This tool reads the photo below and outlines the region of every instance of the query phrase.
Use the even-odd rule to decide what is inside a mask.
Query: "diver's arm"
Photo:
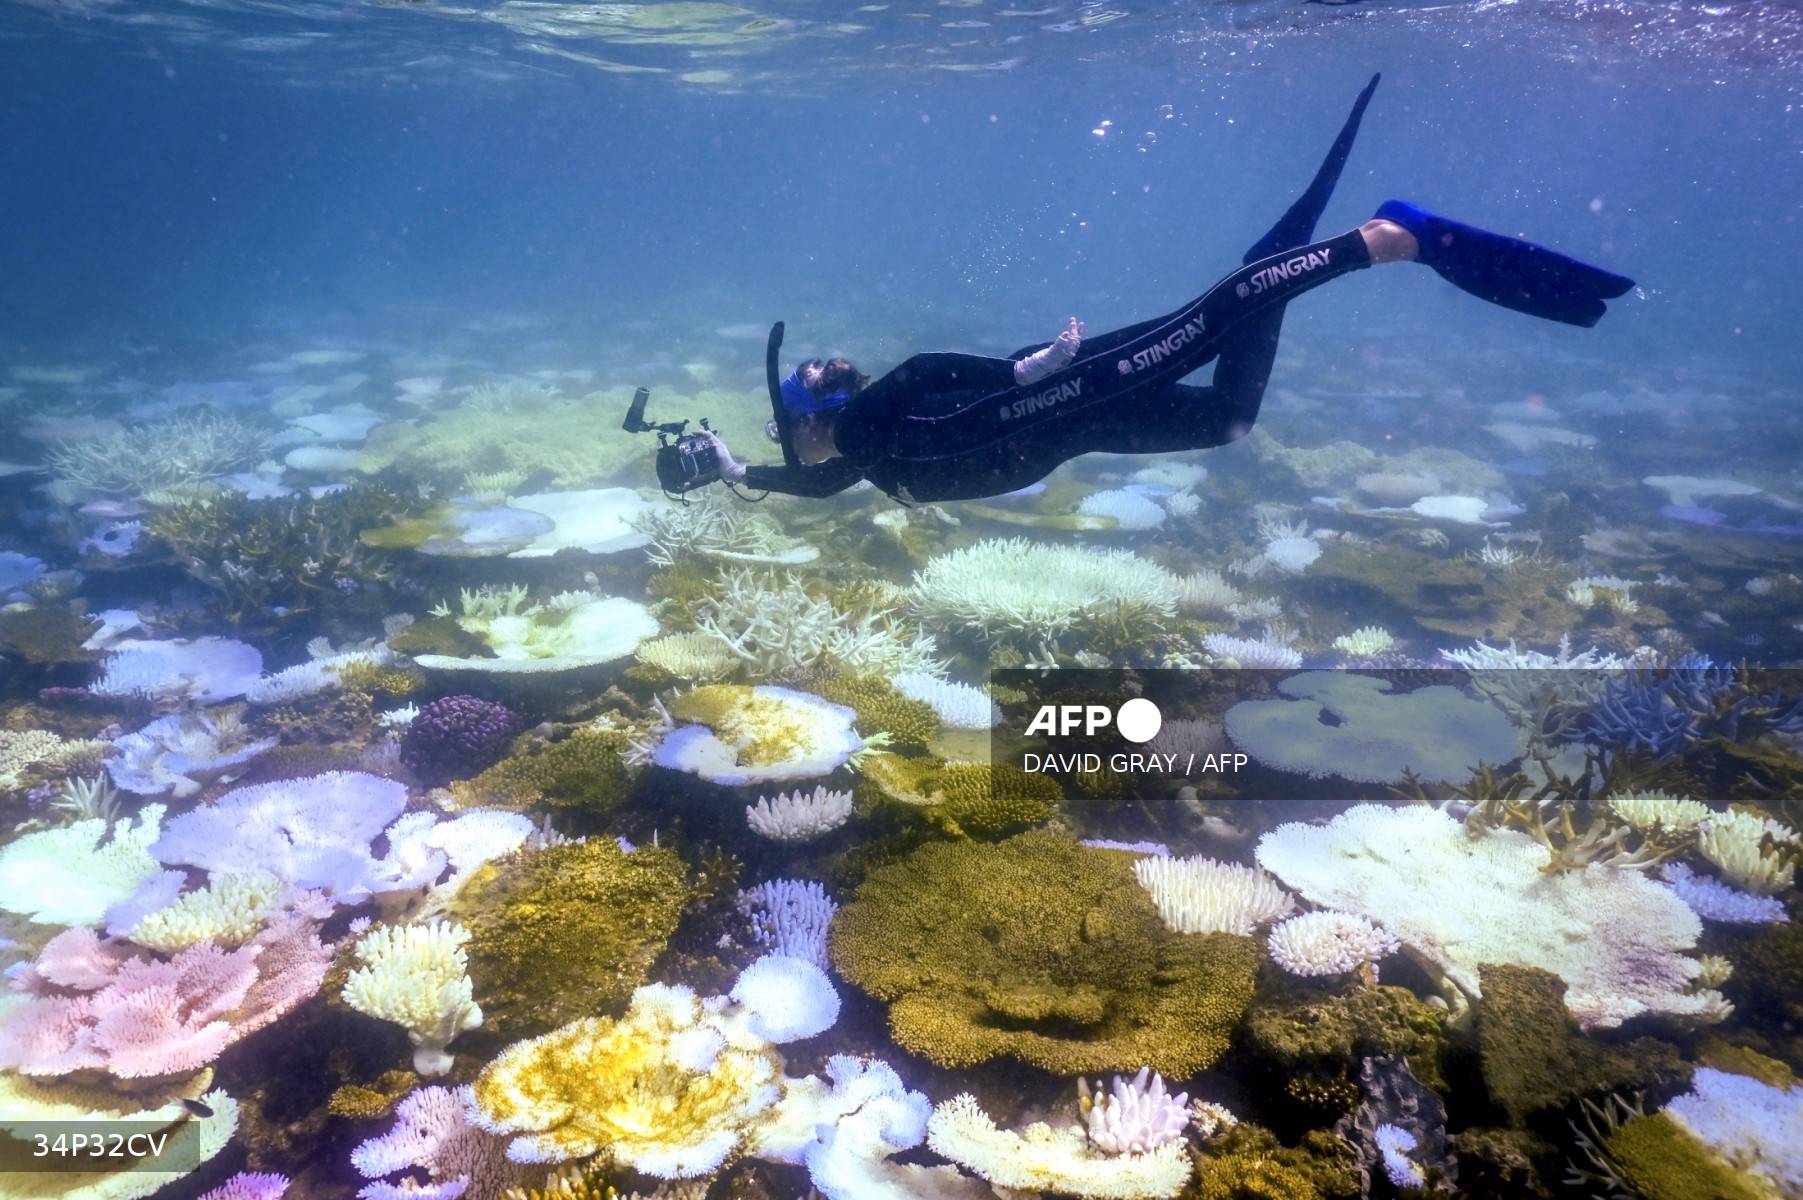
[[[785,465],[771,466],[752,465],[743,468],[738,481],[748,488],[811,498],[822,498],[842,492],[864,478],[862,471],[846,459],[836,458],[816,465],[791,467]]]
[[[1013,366],[1014,383],[1024,386],[1033,384],[1062,368],[1076,355],[1086,330],[1085,325],[1074,316],[1069,319],[1065,329],[1059,333],[1054,341],[1043,348],[1016,361]]]

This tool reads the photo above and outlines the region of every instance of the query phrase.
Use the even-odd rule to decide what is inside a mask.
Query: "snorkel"
[[[783,322],[777,322],[772,327],[766,346],[766,380],[772,408],[772,426],[782,447],[785,463],[791,467],[803,465],[794,447],[793,426],[796,418],[830,411],[845,405],[851,398],[851,391],[843,388],[825,395],[812,392],[801,379],[798,369],[779,379],[778,357],[785,330]]]

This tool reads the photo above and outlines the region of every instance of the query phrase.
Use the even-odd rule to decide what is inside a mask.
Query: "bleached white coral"
[[[1035,1123],[1018,1133],[999,1129],[973,1096],[965,1092],[936,1107],[928,1123],[927,1144],[940,1155],[976,1173],[998,1187],[1107,1200],[1144,1200],[1177,1196],[1188,1182],[1192,1168],[1186,1145],[1181,1140],[1169,1141],[1146,1153],[1108,1154],[1091,1147],[1079,1125],[1057,1130],[1043,1123]]]
[[[1334,639],[1333,647],[1345,654],[1355,657],[1368,657],[1384,653],[1393,648],[1395,644],[1393,636],[1381,626],[1365,626]]]
[[[1752,1078],[1703,1066],[1692,1075],[1692,1091],[1675,1098],[1662,1110],[1735,1168],[1763,1182],[1787,1198],[1803,1194],[1803,1085],[1779,1088]]]
[[[1326,910],[1302,914],[1282,921],[1271,929],[1266,946],[1273,961],[1290,974],[1307,977],[1343,974],[1374,963],[1400,949],[1396,938],[1362,917],[1352,914]]]
[[[1771,895],[1791,887],[1799,857],[1798,833],[1782,823],[1737,809],[1711,815],[1700,823],[1698,849],[1735,886],[1752,892]]]
[[[161,640],[124,639],[114,643],[102,666],[101,676],[88,687],[97,694],[111,696],[142,696],[169,699],[187,699],[206,705],[242,697],[256,682],[262,667],[261,652],[245,642],[215,637]]]
[[[1179,858],[1150,856],[1138,859],[1133,865],[1136,877],[1149,894],[1168,928],[1181,933],[1226,932],[1250,936],[1259,926],[1289,914],[1294,900],[1265,872],[1244,865],[1221,862],[1198,856]]]
[[[1555,653],[1519,649],[1512,638],[1506,647],[1495,647],[1479,641],[1462,650],[1441,650],[1440,655],[1450,664],[1474,671],[1545,670],[1555,669],[1583,672],[1621,670],[1630,667],[1635,661],[1631,658],[1607,653],[1594,648],[1576,653],[1572,652],[1569,634],[1560,639]]]
[[[343,991],[344,1002],[359,1011],[404,1026],[415,1047],[414,1068],[421,1075],[444,1074],[454,1063],[446,1047],[459,1033],[482,1024],[482,1012],[474,1001],[465,947],[470,936],[467,930],[454,922],[436,921],[417,925],[383,926],[361,938],[352,950],[361,965],[349,972]]]
[[[781,564],[798,564],[812,561],[820,555],[816,547],[786,535],[772,518],[743,504],[728,501],[716,493],[704,493],[653,507],[633,518],[633,526],[651,540],[645,554],[654,565],[669,567],[682,555],[697,555],[742,562]]]
[[[429,669],[511,674],[547,674],[599,665],[625,657],[658,632],[658,622],[643,605],[628,599],[581,591],[561,593],[540,604],[527,603],[524,587],[462,592],[459,615],[454,618],[459,627],[483,641],[493,657],[460,657],[430,654],[418,655],[414,661]],[[436,614],[451,615],[445,605]]]
[[[714,682],[727,678],[740,664],[740,659],[720,640],[707,634],[689,631],[654,638],[640,644],[636,652],[639,661],[682,679],[703,682]]]
[[[1303,662],[1302,655],[1286,643],[1267,632],[1266,636],[1258,639],[1242,638],[1222,633],[1210,633],[1203,638],[1203,646],[1211,654],[1221,659],[1229,660],[1240,668],[1248,670],[1284,670],[1300,668]]]
[[[1184,518],[1196,515],[1201,511],[1202,503],[1199,497],[1192,491],[1186,489],[1173,492],[1164,501],[1166,510],[1174,517]]]
[[[1087,1080],[1078,1078],[1079,1108],[1091,1145],[1110,1154],[1140,1154],[1181,1139],[1191,1117],[1186,1092],[1170,1096],[1160,1075],[1143,1066],[1131,1080],[1116,1075],[1108,1092],[1104,1093],[1098,1083],[1093,1096]]]
[[[43,730],[16,731],[0,729],[0,791],[13,790],[24,786],[26,773],[34,767],[40,774],[63,769],[77,760],[94,755],[105,748],[105,743],[94,741],[67,741],[53,733]]]
[[[971,628],[986,635],[1012,633],[1050,639],[1079,624],[1126,607],[1157,619],[1175,616],[1178,589],[1176,578],[1157,564],[1120,550],[1094,550],[1015,539],[989,539],[935,558],[914,576],[913,609],[936,627],[955,629]]]
[[[285,703],[338,688],[341,684],[341,675],[346,668],[362,665],[387,665],[397,657],[384,646],[322,655],[282,670],[262,676],[246,689],[245,696],[252,704],[267,706]]]
[[[1566,1005],[1585,1028],[1612,1027],[1636,1015],[1652,1012],[1706,1018],[1720,998],[1693,990],[1702,966],[1688,954],[1700,935],[1700,921],[1672,891],[1640,872],[1593,864],[1581,870],[1549,871],[1551,852],[1528,834],[1499,829],[1471,838],[1462,822],[1431,806],[1386,807],[1362,803],[1322,825],[1288,823],[1265,835],[1256,851],[1259,864],[1318,905],[1362,915],[1395,935],[1412,956],[1441,978],[1456,1005],[1479,995],[1478,970],[1486,962],[1537,966],[1566,980]]]
[[[1787,910],[1777,898],[1739,890],[1711,877],[1699,875],[1683,862],[1668,862],[1661,869],[1661,878],[1702,919],[1728,923],[1784,923],[1790,920]]]
[[[777,841],[792,842],[811,840],[845,824],[852,812],[852,797],[850,791],[830,790],[821,785],[808,794],[799,790],[770,797],[760,797],[756,804],[745,808],[749,827],[761,836]]]
[[[1712,815],[1710,809],[1702,803],[1663,791],[1653,790],[1609,794],[1606,803],[1615,816],[1638,832],[1649,835],[1666,834],[1683,834],[1695,830],[1701,822]]]
[[[252,739],[242,723],[242,705],[236,708],[161,717],[133,733],[114,739],[112,755],[104,763],[109,774],[116,785],[139,795],[172,794],[176,799],[192,796],[204,784],[225,774],[278,744],[276,738]]]
[[[857,674],[888,675],[904,672],[944,673],[932,637],[900,620],[890,610],[843,612],[828,600],[813,598],[795,576],[738,569],[724,572],[717,582],[718,592],[701,606],[696,616],[698,628],[758,674],[768,675],[827,659]]]
[[[1225,613],[1234,605],[1241,601],[1241,594],[1220,572],[1212,569],[1203,569],[1181,578],[1177,585],[1177,603],[1182,611],[1206,615],[1217,615]]]
[[[838,907],[819,882],[780,879],[767,881],[737,893],[737,908],[746,918],[752,939],[770,952],[799,958],[824,968],[827,964],[827,932]]]
[[[1167,514],[1158,504],[1139,491],[1128,489],[1112,489],[1091,493],[1078,504],[1078,512],[1090,516],[1100,516],[1110,518],[1116,522],[1115,527],[1124,531],[1142,531],[1156,528],[1163,524]]]
[[[907,698],[923,702],[933,708],[942,725],[948,729],[981,730],[992,728],[1000,717],[997,708],[987,693],[976,687],[917,672],[905,672],[892,677],[890,683]]]
[[[130,428],[112,428],[91,437],[64,442],[52,449],[48,460],[58,478],[94,491],[139,495],[189,485],[258,461],[269,444],[268,434],[223,411],[205,409]]]
[[[1600,607],[1623,614],[1631,614],[1638,611],[1638,604],[1632,597],[1632,581],[1612,576],[1588,576],[1574,580],[1567,586],[1566,597],[1574,605],[1580,608]]]
[[[165,806],[152,803],[141,810],[136,820],[121,820],[110,826],[104,819],[83,820],[64,827],[25,834],[0,849],[0,908],[25,915],[38,924],[69,926],[99,925],[109,908],[130,898],[140,886],[161,872],[148,847],[158,839]]]
[[[1405,1189],[1420,1187],[1427,1182],[1427,1176],[1421,1166],[1408,1157],[1419,1145],[1415,1135],[1405,1128],[1391,1124],[1379,1124],[1374,1131],[1374,1141],[1387,1177],[1394,1188]]]
[[[132,926],[127,936],[135,943],[168,955],[209,939],[221,945],[240,945],[254,937],[261,928],[265,917],[277,904],[284,889],[279,880],[265,871],[216,877],[202,890],[185,893],[169,904],[149,913]]]

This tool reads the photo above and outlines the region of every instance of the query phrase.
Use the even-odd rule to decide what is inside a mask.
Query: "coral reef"
[[[579,727],[560,740],[533,744],[505,758],[473,778],[450,783],[450,791],[462,806],[491,805],[520,809],[544,805],[604,812],[621,802],[630,790],[632,776],[623,758],[629,740],[621,733]]]
[[[595,839],[520,851],[478,869],[449,903],[449,912],[470,931],[467,952],[475,996],[487,1023],[505,1038],[540,1031],[621,1002],[643,982],[678,921],[690,894],[681,861],[669,850],[648,847],[628,852],[610,838]]]
[[[1521,1125],[1540,1112],[1559,1109],[1583,1097],[1595,1098],[1617,1090],[1635,1090],[1674,1080],[1683,1068],[1674,1046],[1647,1036],[1618,1046],[1583,1035],[1565,1007],[1566,984],[1556,976],[1538,968],[1497,964],[1480,968],[1484,996],[1477,1009],[1476,1031],[1484,1081],[1491,1100],[1503,1108],[1512,1123]]]
[[[464,945],[469,939],[468,931],[453,923],[437,921],[405,926],[382,926],[359,939],[351,949],[359,965],[350,971],[341,996],[352,1009],[401,1025],[415,1046],[414,1069],[421,1076],[441,1075],[451,1070],[452,1058],[445,1048],[461,1032],[481,1025],[483,1013],[473,1000]]]
[[[1063,794],[1056,783],[1044,774],[1030,774],[1015,767],[968,763],[946,763],[935,758],[877,754],[863,758],[859,767],[871,785],[890,798],[908,806],[955,837],[990,838],[1021,827],[1043,823],[1057,814]]]
[[[1296,999],[1270,994],[1262,982],[1260,995],[1251,1008],[1240,1034],[1260,1057],[1290,1071],[1339,1070],[1347,1063],[1378,1055],[1392,1055],[1404,1060],[1416,1078],[1439,1091],[1445,1088],[1440,1062],[1446,1044],[1445,1013],[1422,1001],[1406,989],[1388,986],[1363,987],[1325,996]]]
[[[885,676],[903,672],[940,673],[941,665],[933,638],[899,620],[888,607],[859,607],[847,612],[828,599],[811,596],[801,580],[792,574],[738,568],[722,573],[712,593],[694,607],[693,618],[698,630],[717,641],[756,674],[765,675],[826,662],[860,675]]]
[[[974,1172],[998,1187],[1108,1200],[1153,1200],[1178,1196],[1193,1172],[1192,1165],[1182,1141],[1166,1141],[1147,1151],[1115,1154],[1091,1148],[1080,1128],[1057,1129],[1039,1122],[1018,1133],[999,1129],[968,1092],[937,1106],[928,1125],[928,1145],[936,1152]]]
[[[902,1046],[945,1066],[965,1066],[1004,1054],[1052,1071],[1076,1073],[1149,1067],[1174,1077],[1186,1077],[1217,1059],[1250,999],[1257,943],[1231,935],[1183,935],[1167,932],[1152,902],[1136,884],[1127,855],[1083,847],[1053,832],[1028,832],[999,843],[967,842],[927,844],[904,860],[873,870],[834,921],[829,940],[834,965],[845,978],[890,1005],[890,1031]]]
[[[808,694],[773,686],[707,685],[677,696],[670,705],[670,716],[680,723],[663,735],[647,758],[656,766],[688,773],[722,786],[816,778],[833,773],[865,745],[853,728],[854,710]]]
[[[63,442],[51,450],[48,461],[58,479],[88,492],[141,497],[186,487],[258,461],[269,444],[268,434],[224,412],[202,408],[134,428],[114,428],[88,438]]]
[[[1096,551],[1017,540],[988,540],[933,559],[916,575],[912,592],[912,607],[928,625],[948,630],[970,630],[987,637],[1019,636],[1031,642],[1056,638],[1071,630],[1110,623],[1154,630],[1175,615],[1178,595],[1177,579],[1159,566],[1126,551]]]
[[[1720,993],[1693,989],[1702,965],[1683,952],[1694,947],[1701,931],[1697,918],[1673,893],[1637,872],[1600,865],[1548,874],[1551,852],[1527,835],[1500,829],[1472,838],[1456,820],[1432,808],[1359,805],[1344,811],[1325,826],[1285,824],[1260,840],[1258,863],[1314,903],[1362,915],[1393,933],[1415,960],[1443,982],[1449,1001],[1460,1006],[1481,993],[1477,968],[1486,963],[1506,963],[1544,967],[1567,981],[1567,1004],[1585,1027],[1612,1027],[1643,1012],[1663,1012],[1710,1020],[1722,1015]]]
[[[447,605],[434,609],[433,616],[451,618],[463,632],[479,639],[487,655],[479,657],[460,657],[435,653],[415,653],[414,662],[427,670],[464,671],[506,674],[548,674],[604,664],[631,655],[640,643],[658,633],[657,623],[648,610],[634,601],[581,591],[560,593],[541,603],[529,604],[524,586],[461,592],[458,615],[453,617]]]

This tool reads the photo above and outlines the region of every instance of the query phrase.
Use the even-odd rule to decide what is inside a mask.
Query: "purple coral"
[[[514,714],[504,705],[465,694],[444,697],[424,705],[408,727],[400,749],[403,762],[426,781],[437,784],[474,775],[496,762],[504,753],[519,727]]]

